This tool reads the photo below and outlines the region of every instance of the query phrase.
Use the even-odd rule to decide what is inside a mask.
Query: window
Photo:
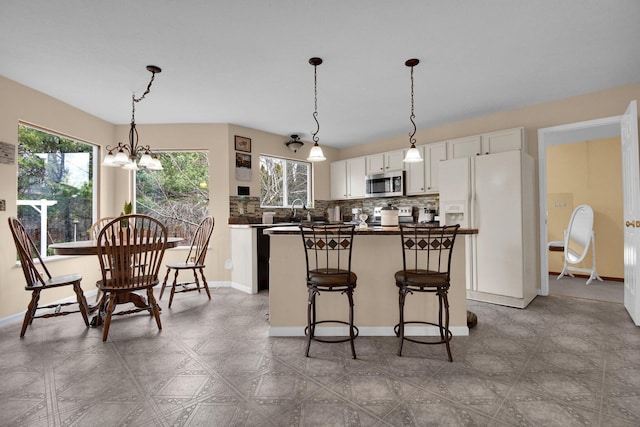
[[[203,151],[185,152],[164,152],[158,153],[158,158],[163,166],[163,170],[150,170],[143,168],[137,171],[135,175],[135,212],[145,214],[161,220],[167,227],[170,236],[178,236],[190,241],[193,233],[201,220],[209,214],[209,171],[208,152]]]
[[[48,243],[90,239],[89,232],[94,220],[97,190],[96,167],[97,147],[91,144],[21,124],[18,129],[18,169],[17,210],[18,216],[43,256],[50,255],[47,250]]]
[[[307,206],[312,206],[311,183],[311,163],[266,156],[260,156],[260,180],[261,190],[260,203],[261,207],[290,207],[292,203],[298,199]]]

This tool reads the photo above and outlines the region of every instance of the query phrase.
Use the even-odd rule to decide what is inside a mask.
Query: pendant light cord
[[[138,98],[135,97],[135,92],[132,96],[132,111],[131,124],[135,123],[135,103],[142,101],[145,97],[150,91],[153,82],[155,77],[156,71],[150,70],[152,74],[152,76],[150,80],[144,93]],[[149,67],[146,68],[149,69]]]
[[[314,65],[314,110],[313,117],[316,123],[317,127],[316,131],[312,134],[312,140],[314,141],[314,145],[318,145],[319,137],[318,139],[317,135],[319,131],[319,122],[317,118],[318,114],[317,99],[317,65]]]
[[[414,80],[413,73],[415,67],[411,66],[411,74],[410,72],[411,78],[411,109],[410,120],[413,126],[413,131],[409,133],[410,139],[411,148],[415,148],[416,139],[414,137],[417,130],[416,125],[414,119],[415,119],[414,108]]]

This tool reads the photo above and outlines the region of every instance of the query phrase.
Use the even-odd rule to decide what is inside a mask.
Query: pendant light
[[[132,94],[132,106],[131,127],[129,133],[129,142],[127,145],[119,141],[116,147],[106,146],[108,152],[103,161],[103,166],[116,167],[121,167],[128,170],[139,170],[138,166],[153,170],[163,170],[162,165],[155,153],[153,153],[149,145],[143,146],[138,144],[138,134],[135,121],[135,103],[140,102],[149,93],[156,74],[162,72],[159,67],[149,64],[146,68],[152,75],[145,92],[138,99]],[[136,158],[141,154],[139,163]]]
[[[314,66],[314,111],[313,115],[315,122],[316,120],[317,127],[316,131],[312,134],[312,138],[314,142],[314,144],[308,156],[307,161],[313,162],[322,161],[326,160],[326,159],[321,148],[318,144],[319,138],[316,136],[319,131],[319,123],[317,117],[318,114],[317,109],[317,66],[323,63],[322,58],[313,57],[309,59],[309,63]]]
[[[413,68],[419,64],[419,60],[414,58],[406,61],[405,65],[411,68],[411,109],[410,120],[413,126],[413,131],[409,134],[410,148],[406,153],[403,161],[409,163],[413,163],[422,162],[423,160],[418,150],[415,146],[416,140],[414,137],[416,132],[415,116],[414,111],[414,89]]]

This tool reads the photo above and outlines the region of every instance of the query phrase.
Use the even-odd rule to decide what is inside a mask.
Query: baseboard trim
[[[599,274],[599,277],[606,281],[624,282],[624,278],[613,277],[607,276],[603,276]],[[575,277],[588,279],[591,276],[587,274],[583,274],[572,272],[572,273]],[[548,274],[556,277],[560,275],[560,272],[554,272],[550,271]]]

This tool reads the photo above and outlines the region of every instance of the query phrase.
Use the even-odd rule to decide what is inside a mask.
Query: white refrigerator
[[[462,227],[477,228],[478,234],[466,236],[466,260],[467,298],[521,308],[526,307],[537,294],[538,282],[537,255],[534,166],[532,157],[519,150],[447,160],[440,162],[440,218],[446,225],[460,223]]]

